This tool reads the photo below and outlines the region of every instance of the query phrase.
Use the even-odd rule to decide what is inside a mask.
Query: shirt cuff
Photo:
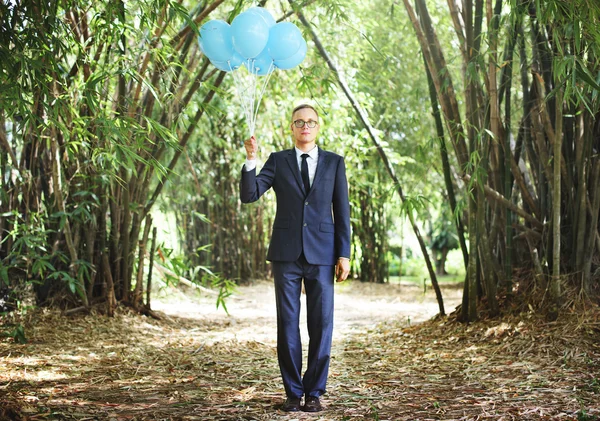
[[[245,163],[244,170],[244,171],[248,172],[254,170],[256,167],[256,159],[252,159],[252,160],[247,159]]]

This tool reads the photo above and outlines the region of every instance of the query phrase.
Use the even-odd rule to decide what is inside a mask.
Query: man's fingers
[[[345,270],[340,266],[339,266],[335,269],[339,268],[339,272],[337,269],[336,272],[336,282],[342,282],[346,280],[349,274],[349,271]]]

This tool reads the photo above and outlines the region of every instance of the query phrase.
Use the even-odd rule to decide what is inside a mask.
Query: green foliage
[[[401,210],[401,214],[406,216],[410,215],[421,214],[426,211],[431,204],[428,199],[428,198],[422,195],[418,195],[413,197],[407,196],[401,205],[400,210]]]
[[[7,337],[13,339],[14,342],[21,344],[26,344],[28,341],[26,337],[24,328],[22,324],[19,324],[12,329],[12,330],[5,332],[1,334],[0,335],[1,336]]]
[[[599,418],[592,415],[590,415],[586,409],[582,409],[578,411],[577,410],[576,416],[577,414],[577,421],[597,421],[598,419]]]
[[[182,278],[190,281],[195,284],[217,290],[216,307],[222,307],[228,315],[227,299],[236,292],[237,283],[219,274],[214,272],[206,266],[198,265],[194,265],[194,261],[187,256],[177,255],[174,251],[161,245],[160,249],[164,258],[164,264],[170,271],[162,273],[167,283],[176,286],[180,283]]]
[[[197,27],[184,5],[176,2],[135,1],[126,4],[104,1],[89,3],[74,1],[67,4],[57,3],[52,5],[12,2],[0,5],[2,31],[0,81],[0,135],[3,141],[0,150],[0,212],[3,216],[0,238],[1,276],[16,275],[15,282],[56,283],[85,303],[103,254],[108,253],[115,283],[119,288],[130,284],[143,215],[157,182],[169,175],[168,162],[181,150],[181,133],[189,123],[178,110],[194,103],[195,95],[205,95],[210,81],[183,100],[193,72],[186,70],[190,43],[183,49],[172,42],[184,22],[193,29]],[[128,203],[124,203],[123,190],[129,190]],[[197,60],[192,56],[189,67]],[[127,263],[121,268],[124,255]]]
[[[99,256],[106,252],[117,286],[131,281],[142,223],[157,197],[162,213],[175,218],[180,244],[168,246],[182,253],[162,247],[172,273],[196,281],[204,276],[216,277],[221,299],[226,299],[230,281],[241,282],[267,275],[264,256],[275,205],[271,193],[258,204],[241,207],[236,186],[244,159],[242,142],[248,135],[231,74],[219,85],[197,48],[195,19],[208,3],[138,0],[126,3],[73,1],[66,3],[1,2],[0,7],[0,215],[0,280],[36,284],[53,280],[83,301],[101,267]],[[382,0],[360,3],[343,0],[328,0],[300,5],[372,124],[407,197],[402,204],[368,135],[308,35],[309,52],[301,67],[287,72],[277,71],[270,81],[260,109],[257,132],[263,162],[271,151],[292,147],[288,113],[298,102],[315,102],[321,116],[320,146],[345,156],[351,192],[355,255],[380,269],[394,259],[386,242],[394,230],[393,221],[400,215],[413,215],[419,223],[434,216],[446,200],[445,190],[422,57],[406,13],[398,13],[398,5]],[[501,12],[498,22],[499,50],[515,25],[523,29],[524,56],[518,64],[540,75],[548,91],[543,103],[550,108],[557,87],[563,88],[569,115],[587,117],[600,111],[599,25],[600,8],[590,0],[531,2],[511,0]],[[453,218],[463,218],[467,194],[509,169],[488,169],[489,152],[504,141],[490,131],[487,76],[494,28],[483,28],[481,50],[471,62],[464,64],[447,7],[434,7],[431,13],[447,64],[440,72],[452,79],[461,114],[465,109],[464,83],[471,80],[480,93],[482,127],[472,127],[476,134],[466,170],[471,176],[470,184],[457,186],[458,207]],[[457,244],[447,214],[433,236],[434,249]],[[250,3],[240,0],[224,2],[206,18],[233,18]],[[510,111],[513,123],[522,120],[525,105],[517,104]],[[276,16],[288,11],[287,4],[266,3]],[[551,39],[537,43],[535,28],[547,28]],[[526,161],[534,180],[542,180],[533,162]],[[512,96],[521,99],[519,83],[512,83]],[[211,89],[217,93],[210,104],[202,100]],[[458,169],[457,156],[450,154],[450,166]],[[499,75],[509,63],[497,59]],[[178,38],[185,26],[191,28],[190,36]],[[592,133],[593,124],[588,124],[580,133]],[[515,126],[505,130],[517,138]],[[549,51],[536,52],[544,44]]]
[[[451,216],[450,210],[448,204],[442,204],[439,215],[431,226],[429,234],[430,242],[430,248],[436,251],[457,249],[459,246],[457,231],[455,222]]]
[[[218,289],[218,296],[216,302],[216,308],[222,307],[229,316],[229,312],[226,305],[226,300],[232,295],[236,292],[237,287],[236,283],[226,278],[216,275],[210,276],[210,283],[212,287]]]
[[[21,277],[31,282],[39,281],[55,272],[56,268],[53,262],[65,263],[63,256],[60,251],[53,252],[48,246],[51,242],[52,235],[57,232],[45,226],[46,220],[50,219],[46,214],[31,212],[27,215],[23,215],[14,210],[2,215],[7,223],[11,228],[2,239],[1,244],[11,242],[12,246],[10,251],[0,262],[2,278],[9,285],[8,272],[19,273]],[[60,215],[55,215],[54,222],[58,222]]]
[[[402,267],[401,275],[404,276],[416,277],[417,279],[421,279],[427,277],[427,269],[424,261],[422,257],[413,256],[406,259],[402,261]]]

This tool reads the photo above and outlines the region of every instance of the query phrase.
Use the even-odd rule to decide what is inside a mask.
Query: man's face
[[[318,117],[314,110],[306,107],[295,112],[292,118],[292,122],[291,127],[294,139],[296,145],[307,145],[314,143],[319,131]],[[302,127],[298,127],[293,123],[301,120],[305,122],[317,122],[316,126],[312,128],[308,127],[308,124],[304,124]]]

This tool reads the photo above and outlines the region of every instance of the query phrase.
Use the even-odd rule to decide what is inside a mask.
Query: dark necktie
[[[305,189],[307,195],[310,189],[310,185],[308,169],[307,158],[310,156],[307,154],[302,154],[301,156],[302,160],[301,165],[301,175]]]

